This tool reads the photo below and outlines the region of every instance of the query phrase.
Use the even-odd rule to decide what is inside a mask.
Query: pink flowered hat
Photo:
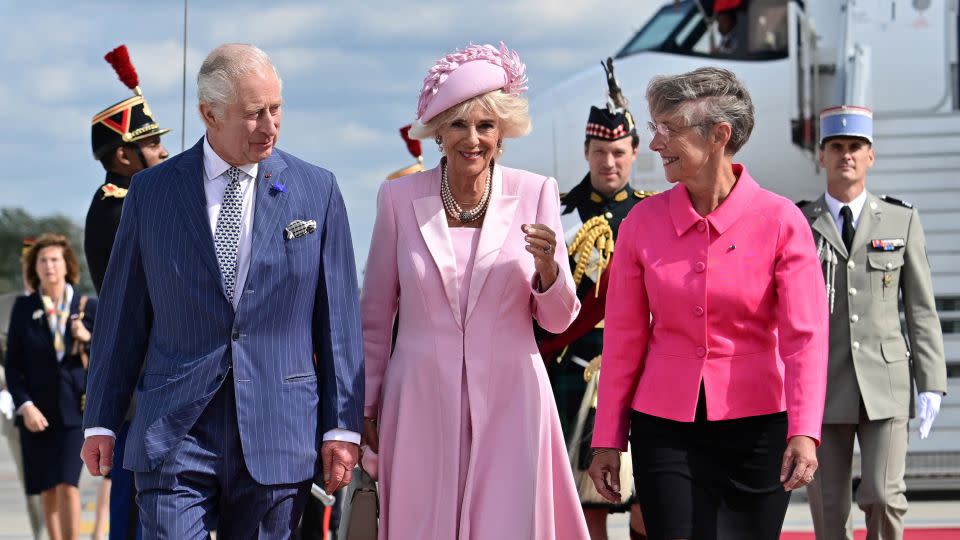
[[[494,90],[500,89],[509,94],[520,95],[527,90],[527,81],[524,65],[515,51],[510,51],[502,41],[499,49],[491,45],[477,45],[471,44],[462,51],[458,50],[438,60],[425,77],[419,99],[416,119],[413,131],[416,131],[440,113],[467,100]]]

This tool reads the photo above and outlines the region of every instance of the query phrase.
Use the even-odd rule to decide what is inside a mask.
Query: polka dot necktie
[[[232,167],[223,174],[229,181],[224,194],[218,218],[214,237],[217,260],[222,274],[224,287],[228,300],[233,303],[236,282],[236,271],[242,207],[242,190],[240,181],[245,173],[236,167]]]

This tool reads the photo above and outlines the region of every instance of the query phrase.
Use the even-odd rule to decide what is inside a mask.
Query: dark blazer
[[[332,173],[276,149],[258,168],[249,273],[236,310],[225,295],[206,208],[203,184],[203,139],[194,147],[136,175],[124,202],[122,217],[104,281],[101,316],[93,343],[84,428],[103,427],[118,432],[134,390],[138,405],[129,431],[123,466],[138,473],[156,469],[193,426],[225,379],[235,387],[238,424],[245,462],[253,479],[262,484],[297,483],[311,478],[316,471],[321,434],[336,427],[361,432],[363,393],[362,343],[355,264],[344,203]],[[292,239],[284,237],[285,226],[296,220],[316,220],[316,232]]]
[[[30,295],[17,297],[12,310],[8,334],[5,367],[8,388],[18,409],[26,401],[32,401],[44,415],[52,428],[63,427],[76,427],[82,425],[81,399],[86,383],[86,374],[79,356],[70,356],[73,343],[68,321],[64,345],[67,352],[62,361],[58,361],[54,348],[54,341],[46,316],[43,312],[43,304],[39,291]],[[95,298],[88,298],[84,313],[83,323],[92,333],[95,319],[97,303]],[[74,294],[70,310],[72,315],[77,314],[81,294]],[[22,426],[22,417],[17,415],[17,424]],[[38,311],[43,315],[35,318]]]

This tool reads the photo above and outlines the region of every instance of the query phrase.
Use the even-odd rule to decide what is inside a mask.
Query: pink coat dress
[[[603,356],[593,446],[626,449],[631,410],[686,423],[694,420],[701,381],[705,389],[707,420],[724,420],[787,411],[789,437],[802,434],[819,441],[826,389],[828,319],[824,281],[809,225],[800,210],[791,201],[760,188],[741,164],[732,165],[740,180],[722,204],[705,218],[697,214],[682,183],[637,205],[621,224],[607,297]]]
[[[378,207],[361,299],[366,368],[365,416],[379,418],[380,455],[379,474],[381,505],[380,539],[417,539],[588,539],[547,375],[533,335],[533,319],[550,332],[562,332],[574,319],[580,308],[562,240],[554,255],[561,272],[553,286],[541,294],[533,288],[534,259],[526,250],[522,224],[543,223],[562,235],[556,180],[496,165],[489,208],[482,227],[466,294],[465,321],[461,315],[457,259],[441,202],[439,168],[384,183],[378,197]],[[399,309],[399,333],[391,354],[393,319]]]

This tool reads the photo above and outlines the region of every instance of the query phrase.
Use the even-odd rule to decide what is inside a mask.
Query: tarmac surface
[[[5,440],[0,445],[0,540],[32,540],[22,488],[17,478],[14,463]],[[906,519],[908,531],[904,540],[926,540],[954,538],[960,539],[960,501],[953,499],[932,501],[912,501]],[[787,513],[784,525],[784,539],[795,540],[813,539],[810,515],[804,494],[800,491],[794,495]],[[90,538],[93,528],[96,489],[100,481],[84,473],[80,483],[82,505],[81,528],[81,538]],[[628,522],[625,514],[618,514],[610,518],[608,527],[610,540],[629,540]],[[860,529],[864,527],[863,514],[855,509],[855,528]]]

